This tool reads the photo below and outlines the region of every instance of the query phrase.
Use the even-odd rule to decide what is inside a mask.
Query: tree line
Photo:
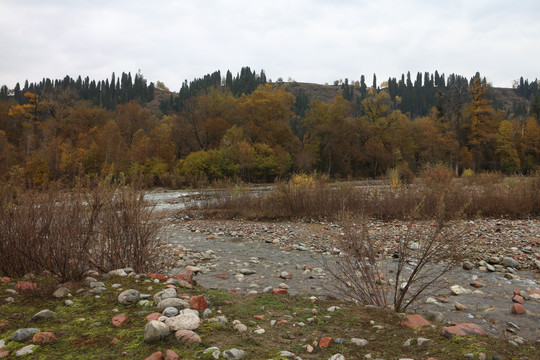
[[[526,106],[510,106],[494,101],[493,89],[479,73],[470,79],[455,75],[421,74],[413,82],[409,75],[377,85],[375,75],[372,86],[366,86],[364,75],[357,83],[342,82],[337,94],[330,102],[323,102],[293,81],[272,83],[265,75],[244,67],[234,78],[229,70],[224,78],[216,72],[182,85],[181,91],[163,96],[158,110],[150,110],[144,105],[157,94],[164,95],[138,73],[132,83],[129,74],[103,82],[67,78],[53,82],[45,80],[37,84],[27,84],[16,93],[3,87],[0,103],[0,175],[22,177],[31,185],[53,180],[72,181],[78,177],[120,177],[145,180],[147,184],[177,186],[227,178],[253,182],[266,182],[298,172],[316,172],[339,178],[379,177],[391,169],[398,169],[404,176],[420,171],[426,164],[443,163],[459,174],[467,168],[476,172],[485,170],[521,173],[535,171],[540,163],[540,128],[535,108],[538,86],[525,81],[514,90]],[[102,94],[97,98],[88,95],[93,82]]]

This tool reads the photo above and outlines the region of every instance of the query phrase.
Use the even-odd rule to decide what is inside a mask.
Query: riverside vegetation
[[[452,336],[446,323],[419,323],[407,328],[409,317],[387,310],[384,302],[366,306],[325,297],[313,297],[308,294],[291,296],[283,288],[269,289],[265,292],[250,295],[204,289],[194,285],[190,267],[180,273],[166,273],[172,268],[168,262],[175,255],[168,252],[161,229],[166,219],[153,212],[139,192],[129,188],[102,184],[66,192],[55,185],[42,192],[30,192],[12,184],[3,185],[0,219],[3,231],[0,292],[7,296],[1,304],[0,335],[2,356],[15,356],[18,351],[31,345],[32,358],[145,358],[159,351],[174,358],[173,351],[181,358],[248,358],[261,359],[298,357],[307,359],[414,358],[464,358],[534,359],[538,352],[538,342],[525,342],[510,346],[508,339],[487,337],[480,335]],[[268,219],[333,217],[345,220],[344,214],[361,211],[353,205],[363,201],[362,211],[367,215],[384,219],[405,217],[429,218],[429,205],[438,210],[438,220],[449,221],[455,216],[472,217],[476,214],[520,217],[523,212],[511,212],[526,206],[529,216],[538,216],[537,178],[495,181],[492,177],[466,180],[469,187],[462,187],[460,206],[452,209],[452,196],[458,195],[450,178],[426,174],[424,184],[417,187],[394,186],[384,190],[355,188],[349,185],[328,184],[311,176],[298,176],[286,183],[276,185],[273,191],[255,197],[234,189],[223,199],[214,200],[184,212],[190,216],[251,217]],[[169,327],[162,337],[145,341],[146,326],[167,312],[159,307],[166,287],[174,289],[174,304],[164,319],[166,324],[177,321],[166,319],[184,316],[188,307],[197,310],[191,317],[196,324],[185,329]],[[350,260],[384,256],[365,241],[356,250],[364,251],[366,246],[370,253],[343,252]],[[356,276],[357,267],[341,273],[357,283],[360,291],[368,279]],[[365,192],[382,200],[383,207],[370,214],[369,196]],[[14,333],[25,328],[37,328],[41,335],[32,333],[22,338]],[[404,197],[410,211],[395,212]],[[129,293],[138,295],[132,300],[123,301]],[[429,265],[442,259],[426,257]],[[361,275],[383,279],[375,272]],[[276,216],[278,206],[282,209],[281,216]]]

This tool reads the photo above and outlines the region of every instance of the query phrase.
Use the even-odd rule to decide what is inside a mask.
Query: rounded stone
[[[156,320],[152,320],[145,325],[144,332],[144,340],[147,342],[151,342],[160,340],[166,338],[170,334],[169,327],[165,324]]]
[[[163,310],[163,315],[167,317],[172,317],[178,315],[179,311],[177,308],[173,307],[168,307]]]
[[[181,310],[189,308],[189,305],[187,301],[174,297],[176,298],[167,298],[163,300],[160,301],[157,306],[157,311],[161,313],[163,313],[163,312],[166,308],[173,307],[180,311]]]
[[[137,303],[140,299],[140,292],[134,289],[130,289],[124,291],[119,294],[118,299],[119,303],[123,305],[129,305]]]

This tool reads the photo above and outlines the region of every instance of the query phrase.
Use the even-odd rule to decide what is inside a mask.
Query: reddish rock
[[[10,351],[0,351],[0,358],[5,358],[9,356],[10,355]]]
[[[521,304],[517,303],[516,303],[514,304],[513,304],[511,312],[514,314],[522,315],[527,313],[527,311]]]
[[[177,330],[175,334],[176,339],[183,344],[189,345],[190,344],[198,343],[202,342],[202,340],[199,335],[197,335],[194,331],[188,330]]]
[[[513,302],[521,304],[524,303],[524,299],[523,297],[519,295],[515,295],[515,297],[514,295],[512,299],[513,301]]]
[[[32,342],[37,343],[45,343],[56,342],[57,340],[56,336],[51,332],[40,332],[36,334],[32,337]]]
[[[179,360],[179,355],[177,355],[173,350],[167,349],[169,350],[166,350],[165,360]]]
[[[171,288],[176,289],[177,287],[173,284],[169,284],[165,286],[167,287],[165,288]]]
[[[118,338],[114,338],[111,342],[112,345],[114,345],[120,341]]]
[[[210,235],[205,238],[208,240],[212,240],[219,239],[219,237],[215,235]]]
[[[265,316],[266,315],[254,315],[253,318],[257,320],[264,320]]]
[[[168,279],[167,278],[165,275],[153,273],[148,272],[147,275],[152,279],[157,279],[162,282],[164,282]]]
[[[150,321],[157,320],[162,316],[162,313],[156,312],[154,313],[152,313],[146,316],[146,321]]]
[[[304,270],[306,270],[313,271],[313,267],[312,267],[309,265],[304,265]]]
[[[520,293],[519,289],[514,289],[513,292],[513,296],[520,295]]]
[[[286,294],[288,293],[287,289],[279,288],[275,288],[273,289],[272,290],[272,294]]]
[[[188,302],[191,309],[199,311],[201,314],[207,307],[208,309],[208,304],[204,296],[202,295],[197,295],[199,296],[194,296],[190,298],[189,302]]]
[[[124,325],[128,318],[128,315],[124,313],[118,315],[113,317],[111,321],[113,326],[117,327],[121,327]]]
[[[193,271],[189,270],[185,270],[184,272],[176,274],[172,276],[171,277],[180,281],[182,280],[188,282],[186,283],[192,284],[193,282]]]
[[[218,273],[220,274],[216,274],[215,276],[222,279],[228,279],[230,276],[226,273]]]
[[[150,355],[149,357],[145,358],[145,360],[161,360],[163,359],[163,355],[161,351],[159,351]]]
[[[11,278],[7,277],[1,277],[1,281],[2,283],[6,283],[11,281]]]
[[[486,286],[482,283],[478,281],[474,281],[469,284],[472,286],[478,288],[480,288]]]
[[[472,335],[483,336],[488,336],[486,332],[479,326],[473,323],[458,323],[456,325],[444,328],[443,332],[443,336],[450,338],[455,335],[460,336]]]
[[[7,320],[2,321],[0,323],[0,327],[4,327],[4,326],[8,325],[9,321]]]
[[[431,323],[420,315],[418,314],[414,314],[412,315],[408,315],[403,318],[401,322],[401,326],[403,327],[416,328],[420,327],[429,326],[431,325]]]
[[[17,291],[25,291],[36,290],[39,284],[30,282],[25,282],[19,281],[15,286],[15,287]]]
[[[293,275],[289,273],[286,274],[282,275],[284,276],[280,276],[281,278],[286,279],[292,279],[293,277]]]
[[[288,323],[288,320],[283,319],[285,320],[280,320],[276,322],[276,325],[280,325],[286,323]]]
[[[333,338],[331,337],[324,337],[320,339],[318,345],[321,348],[328,348],[332,342],[333,340]]]

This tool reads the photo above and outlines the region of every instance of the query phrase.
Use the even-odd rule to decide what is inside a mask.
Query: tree
[[[519,170],[520,166],[520,161],[513,138],[513,129],[512,125],[509,121],[505,120],[500,123],[497,135],[497,152],[500,156],[500,160],[501,170],[506,173],[513,173]]]
[[[158,80],[155,85],[156,89],[166,92],[170,92],[169,88],[162,82]]]
[[[468,108],[469,126],[468,145],[473,149],[474,165],[473,171],[482,166],[482,161],[490,158],[490,153],[492,152],[494,143],[496,130],[495,117],[495,112],[486,97],[487,88],[487,84],[485,80],[481,80],[478,73],[473,80],[473,84],[469,91],[472,97],[471,103]]]

